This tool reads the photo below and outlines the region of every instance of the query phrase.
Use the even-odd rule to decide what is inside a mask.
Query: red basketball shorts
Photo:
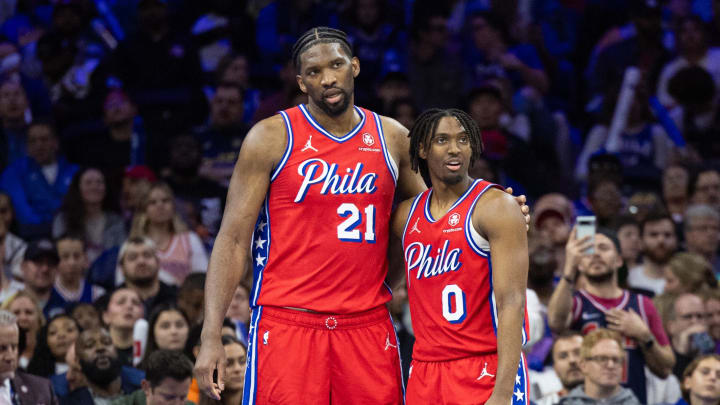
[[[395,331],[388,311],[384,305],[362,313],[347,315],[319,314],[274,307],[259,306],[252,313],[249,335],[248,359],[245,380],[243,404],[311,404],[315,405],[346,404],[402,404],[404,395],[400,360]]]
[[[495,376],[497,372],[497,354],[469,357],[456,360],[434,362],[412,361],[408,381],[406,400],[406,405],[424,405],[428,404],[447,405],[467,405],[484,404],[492,394],[495,383]],[[514,389],[511,404],[516,405],[529,405],[529,387],[525,358],[522,356],[515,379]]]

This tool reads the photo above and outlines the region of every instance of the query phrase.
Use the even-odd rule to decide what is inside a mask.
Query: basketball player
[[[497,185],[469,177],[468,170],[483,151],[479,126],[463,111],[431,109],[421,114],[410,133],[412,166],[430,181],[432,188],[400,204],[393,218],[393,233],[402,238],[411,317],[416,339],[406,394],[406,404],[527,404],[529,400],[526,364],[520,350],[528,334],[525,306],[525,296],[528,267],[528,251],[524,218],[515,201]]]
[[[238,282],[242,279],[247,254],[253,257],[254,283],[250,298],[252,308],[245,389],[243,403],[352,404],[400,404],[403,400],[399,355],[392,320],[384,304],[390,300],[390,289],[385,285],[391,204],[396,187],[408,197],[426,189],[422,180],[411,168],[407,130],[394,120],[353,105],[354,79],[361,69],[343,32],[322,26],[305,32],[292,47],[299,88],[308,95],[308,104],[291,108],[256,124],[246,136],[231,180],[227,206],[209,264],[201,351],[195,366],[200,390],[217,399],[223,388],[225,358],[220,339],[222,320]]]

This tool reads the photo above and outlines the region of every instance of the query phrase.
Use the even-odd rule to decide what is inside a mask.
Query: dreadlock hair
[[[296,69],[300,70],[300,58],[301,54],[314,45],[322,43],[339,43],[345,52],[351,57],[353,56],[352,47],[345,32],[329,27],[322,26],[318,27],[312,28],[301,35],[299,39],[295,42],[292,48],[292,58]]]
[[[474,163],[475,159],[479,158],[483,150],[481,131],[475,121],[466,113],[458,109],[442,109],[434,108],[425,111],[417,118],[413,127],[410,131],[408,135],[410,139],[410,146],[411,168],[416,172],[420,172],[427,185],[431,184],[427,161],[419,157],[420,149],[429,150],[431,140],[437,128],[440,121],[443,117],[454,117],[465,131],[469,138],[472,151],[470,163],[471,168]]]

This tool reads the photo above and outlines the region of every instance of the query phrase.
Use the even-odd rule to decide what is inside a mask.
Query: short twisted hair
[[[319,26],[311,29],[302,34],[298,40],[294,44],[292,48],[292,57],[295,67],[299,72],[300,66],[300,56],[308,49],[316,44],[325,43],[338,43],[349,56],[353,57],[352,47],[347,37],[346,33],[340,30],[323,26]]]

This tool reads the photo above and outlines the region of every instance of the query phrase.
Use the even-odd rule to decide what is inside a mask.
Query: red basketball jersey
[[[250,304],[300,308],[321,312],[343,314],[364,311],[386,303],[392,296],[384,281],[387,271],[387,251],[389,231],[389,221],[397,178],[397,168],[388,150],[378,114],[355,106],[361,120],[355,128],[342,137],[334,136],[319,125],[304,105],[280,112],[287,130],[287,147],[281,161],[271,175],[270,187],[253,236],[254,284]]]
[[[489,244],[473,227],[471,217],[478,200],[488,189],[499,186],[476,179],[444,216],[435,220],[430,211],[431,189],[419,194],[413,202],[404,231],[403,240],[409,302],[413,328],[416,339],[413,349],[413,359],[421,361],[442,361],[497,352],[497,314],[492,283],[492,269]],[[523,344],[527,338],[527,313],[523,327]]]

